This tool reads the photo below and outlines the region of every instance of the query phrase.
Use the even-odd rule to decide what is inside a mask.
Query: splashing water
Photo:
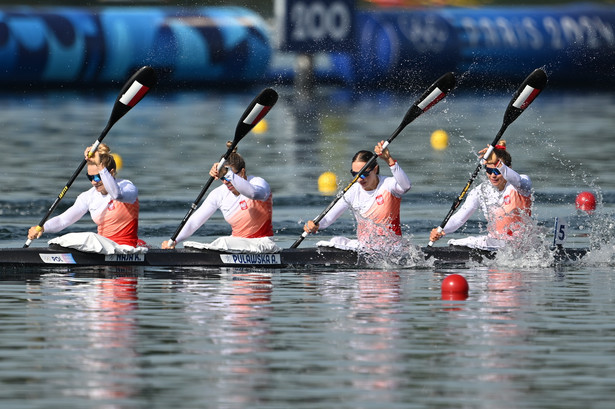
[[[377,223],[360,215],[358,212],[351,208],[357,219],[364,224],[364,229],[374,233],[361,239],[360,244],[359,255],[362,260],[369,265],[381,268],[399,267],[408,268],[426,268],[433,267],[434,261],[430,259],[426,260],[424,254],[421,252],[420,247],[412,244],[411,239],[400,236],[390,229],[387,223]]]
[[[590,252],[583,260],[584,265],[615,265],[615,216],[610,212],[606,212],[600,209],[595,212],[587,216],[588,227],[589,231],[589,246]]]

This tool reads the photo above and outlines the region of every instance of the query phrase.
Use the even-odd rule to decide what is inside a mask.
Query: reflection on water
[[[351,329],[356,336],[350,344],[350,349],[353,353],[353,359],[356,363],[350,367],[352,372],[357,374],[357,378],[352,384],[358,390],[368,391],[381,390],[394,390],[400,387],[398,368],[395,364],[400,358],[398,345],[401,336],[396,321],[397,306],[400,300],[400,277],[398,272],[366,271],[357,273],[357,292],[356,300],[350,304],[350,310],[354,317],[353,325]],[[381,393],[375,403],[391,402],[391,397]]]
[[[613,311],[613,286],[610,270],[584,271],[479,269],[441,271],[409,270],[388,271],[376,270],[307,272],[224,269],[216,275],[202,274],[163,277],[161,271],[134,277],[94,278],[50,274],[22,283],[1,282],[0,307],[4,317],[0,332],[1,383],[17,387],[2,390],[0,396],[10,407],[24,397],[43,406],[82,407],[246,407],[271,402],[301,408],[326,407],[455,407],[459,406],[512,408],[533,406],[578,407],[590,391],[595,402],[609,402],[615,379],[612,373],[615,329],[609,321]],[[470,293],[465,301],[442,300],[439,285],[444,275],[460,273],[469,281]]]
[[[57,276],[50,276],[43,279],[40,285],[29,284],[25,290],[29,300],[27,306],[37,325],[29,327],[33,341],[43,335],[45,341],[40,345],[53,353],[40,360],[41,370],[54,374],[52,384],[64,398],[79,398],[97,401],[130,399],[139,394],[141,390],[135,385],[134,364],[138,356],[137,349],[138,339],[136,330],[138,325],[135,312],[138,307],[137,278],[98,279],[88,282]]]

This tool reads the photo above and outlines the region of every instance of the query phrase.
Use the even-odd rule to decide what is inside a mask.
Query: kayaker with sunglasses
[[[87,163],[87,177],[93,187],[78,196],[73,205],[61,214],[46,221],[42,229],[37,226],[30,227],[28,234],[28,239],[38,239],[43,232],[52,233],[59,232],[78,221],[88,212],[98,227],[98,234],[111,240],[121,245],[137,246],[138,238],[138,223],[139,211],[138,190],[134,184],[128,180],[122,179],[116,179],[117,169],[116,162],[107,144],[101,143],[93,155],[89,156],[91,147],[87,147],[84,152]]]
[[[400,207],[402,195],[411,189],[411,183],[408,177],[398,163],[391,155],[388,148],[383,149],[384,140],[375,145],[374,152],[363,150],[356,153],[352,159],[350,173],[354,177],[375,154],[388,165],[392,173],[392,177],[381,176],[378,163],[371,169],[367,169],[361,176],[356,183],[352,185],[344,195],[320,221],[318,225],[311,220],[304,225],[304,230],[310,233],[314,233],[321,229],[327,228],[341,216],[348,208],[352,209],[357,221],[357,234],[358,242],[346,243],[348,248],[369,247],[377,247],[379,242],[386,243],[391,236],[401,237]],[[382,241],[377,239],[385,237]]]
[[[194,212],[178,235],[174,244],[170,246],[168,241],[164,241],[161,246],[164,250],[175,248],[176,243],[183,241],[191,236],[219,209],[227,222],[231,225],[232,237],[248,239],[267,238],[273,236],[272,217],[273,202],[270,186],[263,178],[247,175],[245,162],[242,156],[234,150],[229,156],[219,173],[218,170],[218,163],[214,163],[209,173],[213,177],[221,180],[223,184],[212,191],[207,197],[199,208]],[[227,147],[232,146],[232,142],[228,142]]]
[[[490,156],[485,162],[484,167],[488,181],[480,184],[469,192],[464,202],[454,215],[450,218],[442,232],[435,228],[430,232],[430,240],[434,242],[447,234],[453,233],[466,223],[472,214],[480,208],[483,212],[487,221],[488,234],[483,236],[472,236],[462,239],[449,240],[448,244],[476,248],[493,250],[504,247],[508,241],[523,234],[530,221],[532,201],[532,183],[529,177],[518,173],[511,168],[512,162],[511,156],[506,148],[506,143],[503,139],[494,148]],[[479,156],[483,156],[488,148],[479,151]]]

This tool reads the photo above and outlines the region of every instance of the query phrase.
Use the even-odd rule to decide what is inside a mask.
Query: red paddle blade
[[[236,127],[235,137],[233,142],[235,145],[261,121],[276,103],[278,99],[278,95],[276,91],[270,88],[262,90],[254,99],[246,109],[242,115]]]

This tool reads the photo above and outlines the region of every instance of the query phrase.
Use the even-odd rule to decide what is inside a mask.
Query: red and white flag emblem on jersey
[[[248,206],[245,200],[241,200],[243,201],[240,201],[240,208],[243,210],[247,210],[248,208]]]
[[[523,110],[529,106],[532,102],[538,95],[542,90],[531,87],[532,86],[527,85],[512,105],[516,108]]]
[[[123,104],[130,107],[134,107],[145,95],[149,90],[150,88],[142,84],[137,81],[134,81],[127,91],[123,94],[119,101]]]
[[[254,126],[265,116],[266,116],[269,111],[272,107],[270,106],[264,106],[260,104],[256,103],[250,112],[246,117],[243,122],[248,125]]]
[[[436,87],[426,98],[417,105],[424,113],[426,111],[436,104],[443,98],[444,98],[446,94],[438,88]]]

